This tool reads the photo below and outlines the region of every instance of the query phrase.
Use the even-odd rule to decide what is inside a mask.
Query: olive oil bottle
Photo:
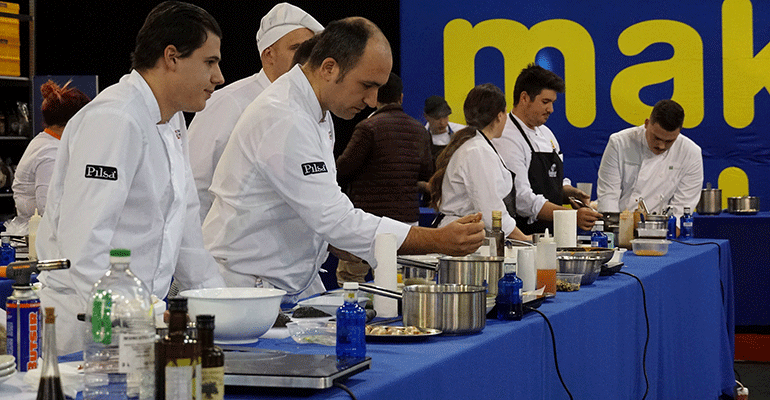
[[[201,349],[199,343],[187,334],[187,298],[170,298],[169,303],[170,315],[169,319],[168,334],[160,339],[156,346],[156,399],[191,400],[202,400],[201,372]]]
[[[214,339],[215,319],[214,315],[198,315],[196,318],[196,324],[198,335],[198,341],[201,347],[202,371],[202,394],[204,400],[222,400],[224,397],[224,354],[221,348],[214,344]]]

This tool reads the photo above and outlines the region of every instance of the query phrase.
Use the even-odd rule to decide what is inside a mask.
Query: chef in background
[[[439,154],[448,144],[453,134],[466,126],[448,121],[449,116],[453,112],[444,98],[439,96],[431,96],[425,100],[424,109],[424,117],[427,121],[425,127],[430,136],[432,145],[431,152],[434,166]]]
[[[545,124],[553,110],[553,104],[557,99],[557,94],[565,92],[565,84],[560,76],[535,64],[531,64],[521,71],[515,83],[513,94],[514,103],[513,108],[508,116],[502,136],[492,141],[508,168],[515,174],[517,225],[525,234],[541,233],[548,229],[553,232],[553,211],[567,209],[561,204],[569,204],[569,197],[575,197],[587,204],[590,200],[589,195],[571,185],[570,180],[564,176],[563,157],[558,141],[551,130]],[[577,209],[577,227],[586,230],[590,230],[595,221],[603,216],[587,207]]]
[[[215,261],[203,247],[197,196],[189,163],[183,111],[193,112],[202,110],[215,87],[225,82],[219,68],[221,31],[216,21],[203,9],[187,3],[168,1],[158,5],[150,12],[138,34],[132,58],[132,71],[102,92],[69,121],[64,131],[48,193],[48,206],[38,229],[37,250],[40,259],[69,258],[72,264],[69,270],[42,272],[38,277],[43,286],[39,293],[43,306],[57,308],[57,342],[59,354],[69,354],[82,348],[84,330],[76,315],[85,311],[92,287],[110,268],[109,251],[114,248],[127,248],[133,252],[131,270],[157,298],[165,298],[173,275],[182,288],[223,287],[224,283]]]
[[[18,222],[27,222],[37,208],[38,215],[43,215],[45,210],[48,189],[62,133],[67,123],[71,117],[90,101],[89,97],[78,89],[70,86],[71,80],[61,87],[49,79],[40,89],[43,99],[41,110],[45,129],[31,140],[24,152],[15,172],[12,189],[17,215]]]
[[[516,222],[511,214],[515,212],[515,190],[513,185],[514,175],[505,165],[490,139],[500,137],[506,122],[506,103],[504,93],[493,84],[489,83],[474,87],[465,99],[463,110],[468,126],[455,133],[448,145],[438,158],[437,169],[430,181],[432,206],[440,211],[439,227],[444,226],[464,215],[476,212],[482,212],[485,228],[492,230],[492,210],[502,211],[502,229],[507,237],[519,240],[531,240],[531,236],[524,235],[516,226]]]
[[[237,124],[221,158],[211,186],[215,199],[203,226],[205,245],[220,263],[228,285],[274,287],[288,291],[284,303],[324,291],[319,272],[331,245],[366,261],[375,269],[374,244],[377,234],[394,234],[399,252],[404,254],[439,253],[462,255],[472,253],[482,244],[484,233],[480,215],[469,215],[441,229],[414,227],[386,217],[378,217],[354,208],[337,183],[333,150],[335,135],[331,113],[348,120],[367,107],[375,107],[379,87],[387,82],[392,66],[392,57],[389,43],[379,28],[365,18],[355,17],[330,23],[320,35],[307,63],[296,66],[272,83],[246,110]]]
[[[264,89],[293,66],[292,59],[299,45],[323,29],[323,26],[302,9],[288,3],[278,3],[261,20],[256,36],[256,40],[262,67],[258,73],[230,84],[214,93],[203,111],[197,113],[189,125],[190,158],[200,205],[200,215],[203,222],[211,206],[213,196],[209,191],[215,169],[234,127],[244,110]]]
[[[598,173],[597,190],[598,209],[603,212],[617,212],[636,209],[638,198],[643,198],[649,211],[661,212],[668,206],[672,206],[674,214],[678,217],[682,215],[684,207],[690,207],[693,211],[699,200],[703,181],[703,168],[701,148],[686,136],[680,134],[684,119],[684,110],[676,101],[664,99],[656,103],[650,115],[641,126],[631,127],[611,135],[603,155]]]

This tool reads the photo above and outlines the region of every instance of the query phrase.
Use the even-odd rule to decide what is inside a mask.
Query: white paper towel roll
[[[522,280],[523,284],[522,290],[525,292],[528,291],[535,290],[536,282],[535,251],[535,247],[519,247],[517,253],[517,276]]]
[[[554,236],[558,247],[577,247],[577,210],[553,210],[554,228]]]
[[[378,286],[393,290],[397,290],[397,270],[396,255],[397,251],[396,242],[396,238],[394,234],[387,233],[378,235],[375,239],[375,258],[377,262],[374,283]],[[378,317],[391,318],[397,316],[398,300],[387,298],[382,296],[374,295],[373,305]]]

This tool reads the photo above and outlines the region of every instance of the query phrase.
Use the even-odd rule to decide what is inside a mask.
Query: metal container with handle
[[[360,290],[378,295],[402,300],[403,326],[415,326],[422,329],[438,329],[447,334],[454,334],[459,335],[480,332],[486,325],[486,291],[484,287],[480,286],[449,284],[429,285],[413,285],[404,287],[403,294],[398,292],[363,283],[359,285]]]
[[[715,215],[722,213],[722,190],[716,188],[712,189],[710,183],[707,183],[707,187],[702,190],[700,199],[697,208],[698,214]]]
[[[493,257],[473,255],[461,257],[440,257],[438,265],[438,275],[437,280],[439,284],[456,284],[482,286],[486,288],[488,296],[496,296],[498,289],[498,281],[503,275],[503,257]]]

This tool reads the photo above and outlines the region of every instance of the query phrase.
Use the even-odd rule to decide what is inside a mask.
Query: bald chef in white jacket
[[[200,204],[201,221],[205,220],[214,198],[209,191],[215,169],[234,127],[245,109],[268,85],[291,68],[294,54],[301,43],[323,30],[323,26],[303,10],[289,3],[278,3],[262,19],[256,37],[262,68],[258,73],[230,84],[214,93],[203,111],[197,113],[188,128],[190,148],[190,160]]]
[[[224,283],[214,259],[203,247],[197,198],[189,163],[183,111],[201,111],[216,86],[225,82],[219,68],[221,31],[215,20],[204,9],[183,3],[170,9],[162,4],[153,9],[139,33],[132,61],[133,71],[100,94],[69,121],[63,134],[48,194],[48,205],[38,230],[37,252],[41,259],[69,258],[73,264],[69,270],[44,272],[38,276],[43,285],[40,295],[42,305],[55,307],[57,312],[57,345],[60,354],[73,353],[83,347],[85,324],[76,320],[76,314],[85,312],[92,287],[110,268],[109,251],[114,248],[125,248],[132,251],[131,271],[160,299],[166,296],[173,275],[182,288],[223,287]],[[163,28],[170,24],[179,25],[181,34],[173,35]],[[180,48],[193,50],[185,56],[180,53]]]
[[[643,125],[626,129],[611,135],[600,164],[597,183],[598,207],[601,212],[616,212],[635,209],[639,198],[643,198],[649,211],[661,212],[666,206],[671,206],[676,217],[682,216],[684,207],[690,207],[692,211],[699,201],[703,180],[703,165],[700,147],[690,139],[680,134],[684,119],[684,109],[673,100],[661,100],[654,106],[650,116]]]
[[[331,22],[320,35],[307,63],[296,66],[269,86],[246,110],[236,126],[215,173],[211,188],[216,198],[203,225],[204,239],[207,247],[223,267],[223,275],[229,286],[252,286],[275,287],[288,291],[284,303],[325,290],[318,273],[328,254],[329,244],[363,259],[375,268],[374,243],[376,235],[387,233],[395,235],[399,253],[411,254],[436,252],[455,255],[469,254],[479,247],[485,235],[479,214],[469,215],[441,229],[414,227],[385,217],[380,218],[355,208],[337,184],[334,153],[334,129],[330,112],[347,120],[368,106],[375,107],[378,87],[387,82],[392,65],[390,45],[380,30],[371,22],[361,17]]]

